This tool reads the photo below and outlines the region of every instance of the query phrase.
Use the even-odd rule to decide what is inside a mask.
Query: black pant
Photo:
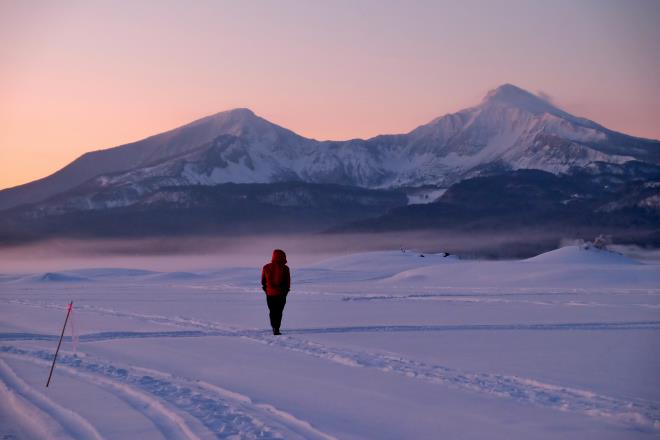
[[[267,302],[269,310],[269,314],[271,326],[274,330],[279,330],[281,325],[283,310],[285,306],[286,302],[286,295],[279,295],[277,296],[267,296]]]

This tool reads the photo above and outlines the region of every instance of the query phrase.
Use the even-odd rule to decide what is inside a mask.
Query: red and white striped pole
[[[62,330],[56,350],[53,361],[48,378],[46,386],[47,387],[49,386],[55,365],[58,354],[62,341],[67,323],[72,310],[73,300],[68,304],[67,313]]]

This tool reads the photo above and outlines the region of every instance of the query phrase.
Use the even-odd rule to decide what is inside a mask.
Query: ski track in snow
[[[21,379],[4,361],[0,358],[0,385],[0,394],[5,394],[2,399],[13,404],[15,410],[19,413],[23,410],[28,409],[31,416],[28,422],[31,426],[32,430],[41,433],[45,432],[49,438],[71,437],[83,440],[102,440],[103,438],[87,420],[78,414],[56,403],[45,395],[37,391]]]
[[[317,439],[330,440],[335,438],[316,429],[312,425],[268,404],[254,402],[248,397],[205,382],[176,377],[156,370],[137,367],[122,366],[85,355],[81,356],[62,354],[58,357],[57,369],[107,390],[128,403],[151,420],[166,439],[199,440],[198,436],[178,413],[164,405],[164,403],[196,419],[205,427],[204,438],[211,436],[221,439]],[[4,345],[0,350],[3,355],[46,366],[52,361],[52,353],[42,350],[28,350]]]
[[[7,424],[0,426],[0,438],[8,440],[21,438],[23,440],[40,440],[46,438],[53,440],[58,440],[63,437],[68,437],[59,424],[45,413],[28,401],[23,398],[14,390],[10,389],[4,381],[0,381],[0,420],[12,420],[12,426],[7,426]]]
[[[393,353],[372,352],[332,347],[293,336],[280,336],[276,338],[262,330],[235,329],[213,322],[183,317],[170,317],[126,312],[94,306],[87,305],[79,308],[85,311],[155,323],[180,327],[196,328],[204,330],[200,336],[223,336],[238,337],[308,355],[352,367],[372,368],[383,372],[398,374],[432,383],[445,385],[457,389],[468,390],[562,411],[579,413],[629,425],[637,429],[660,431],[660,404],[641,400],[624,400],[602,395],[589,391],[540,382],[533,379],[489,373],[473,373],[405,358]],[[288,334],[335,333],[354,331],[370,332],[379,331],[488,330],[655,330],[660,329],[660,321],[630,322],[493,325],[427,326],[370,326],[291,330]],[[10,302],[36,307],[64,309],[61,305],[14,300]],[[136,332],[106,332],[107,337],[113,334],[132,334]],[[195,337],[194,331],[174,332]],[[150,335],[169,332],[149,332]]]
[[[64,371],[96,386],[105,389],[127,403],[134,409],[142,414],[153,423],[155,427],[166,439],[181,440],[200,440],[198,436],[194,434],[182,419],[172,411],[166,408],[158,399],[152,398],[136,389],[125,386],[119,383],[100,376],[93,376],[76,371],[66,366],[67,362],[61,362],[64,357],[62,354],[58,359],[57,371]],[[47,369],[53,357],[47,361],[44,356],[34,357],[25,356],[29,352],[20,350],[14,351],[4,346],[2,352],[9,357],[14,357],[21,360],[35,363]],[[73,438],[80,438],[74,433]]]

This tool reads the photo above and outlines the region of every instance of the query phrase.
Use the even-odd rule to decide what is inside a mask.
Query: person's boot
[[[281,334],[279,329],[273,329],[273,335],[281,335]]]

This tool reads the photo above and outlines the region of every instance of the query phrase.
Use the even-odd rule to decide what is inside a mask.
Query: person
[[[287,264],[286,255],[284,251],[280,249],[274,249],[271,262],[263,266],[261,279],[262,287],[266,295],[267,302],[271,327],[274,335],[280,335],[280,329],[283,311],[290,288],[290,272]]]

